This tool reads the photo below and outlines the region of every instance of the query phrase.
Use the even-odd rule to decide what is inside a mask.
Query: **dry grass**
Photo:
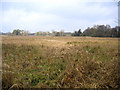
[[[2,38],[2,49],[3,75],[2,81],[3,83],[3,88],[25,87],[34,88],[39,88],[44,87],[51,88],[70,88],[68,87],[75,88],[115,88],[120,87],[119,81],[120,77],[119,73],[118,56],[118,38],[102,38],[80,37],[53,37],[23,36],[7,36]]]

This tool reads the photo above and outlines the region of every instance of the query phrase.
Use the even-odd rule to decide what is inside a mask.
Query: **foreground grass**
[[[71,88],[116,88],[120,86],[119,83],[120,76],[119,75],[118,57],[118,39],[116,38],[101,38],[79,37],[12,37],[8,36],[10,37],[3,37],[2,50],[3,75],[2,80],[2,84],[3,88],[12,88],[16,87],[31,88]]]

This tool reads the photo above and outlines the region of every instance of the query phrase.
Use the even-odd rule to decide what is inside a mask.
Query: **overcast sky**
[[[83,32],[87,27],[91,27],[94,25],[108,24],[112,26],[113,27],[117,25],[117,22],[118,14],[117,2],[116,2],[112,0],[1,0],[0,2],[2,5],[2,11],[0,15],[2,18],[2,32],[11,32],[15,29],[19,29],[28,30],[31,32],[44,31],[50,31],[54,30],[58,31],[63,30],[66,32],[73,32],[76,30],[81,29]]]

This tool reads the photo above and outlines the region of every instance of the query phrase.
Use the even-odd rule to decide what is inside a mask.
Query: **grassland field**
[[[2,87],[5,88],[116,88],[120,87],[120,83],[119,82],[120,78],[119,69],[120,71],[118,57],[119,53],[118,50],[120,49],[118,46],[118,38],[111,38],[89,37],[50,37],[44,36],[46,37],[38,36],[3,36],[2,39]]]

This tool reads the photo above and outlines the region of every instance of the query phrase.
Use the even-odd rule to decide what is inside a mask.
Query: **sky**
[[[47,31],[51,32],[52,30],[61,31],[59,30],[64,30],[64,32],[73,32],[80,29],[83,31],[88,27],[92,27],[94,25],[100,25],[104,24],[104,25],[108,24],[112,27],[118,26],[117,25],[118,12],[117,1],[111,0],[68,0],[1,0],[0,3],[1,9],[0,16],[1,20],[0,24],[2,25],[2,32],[11,32],[15,29],[27,30],[32,33],[40,31]]]

